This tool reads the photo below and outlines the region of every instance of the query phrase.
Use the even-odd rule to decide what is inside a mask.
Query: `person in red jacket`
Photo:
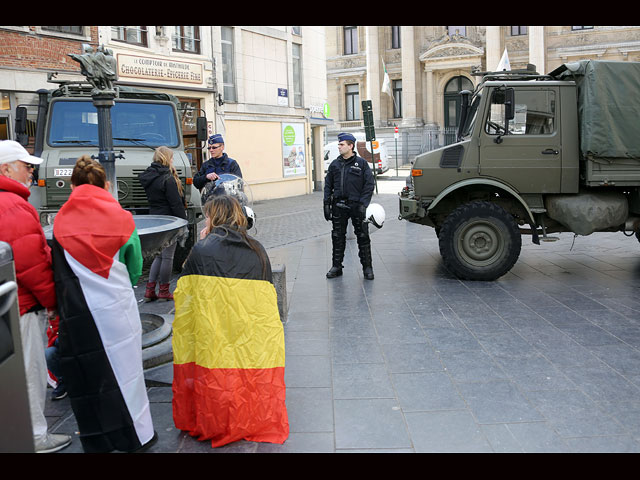
[[[44,339],[47,318],[52,319],[56,317],[56,299],[52,268],[51,251],[48,245],[36,209],[27,201],[30,194],[29,188],[33,179],[32,173],[35,166],[41,163],[42,159],[32,156],[17,142],[10,140],[0,141],[0,240],[12,246],[18,290],[18,300],[20,315],[20,325],[34,439],[35,452],[47,453],[57,451],[71,444],[71,436],[48,433],[44,411],[46,396],[47,374]]]

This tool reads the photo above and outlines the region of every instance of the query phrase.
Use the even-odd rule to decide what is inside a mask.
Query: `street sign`
[[[366,141],[371,141],[375,140],[375,135],[374,122],[373,117],[372,104],[371,100],[362,100],[362,108],[364,124],[366,139]]]

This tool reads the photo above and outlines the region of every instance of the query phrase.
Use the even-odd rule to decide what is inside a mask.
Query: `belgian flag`
[[[217,447],[242,439],[259,442],[282,443],[288,438],[289,426],[286,405],[284,330],[279,315],[276,292],[271,280],[271,268],[263,249],[264,269],[257,255],[238,232],[230,228],[217,228],[195,246],[186,262],[174,293],[175,313],[173,328],[174,377],[173,382],[173,414],[176,427],[201,440],[211,440],[212,446]]]

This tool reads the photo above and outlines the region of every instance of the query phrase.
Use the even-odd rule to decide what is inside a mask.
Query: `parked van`
[[[374,155],[377,166],[377,173],[380,174],[385,173],[389,168],[389,160],[384,139],[377,140],[378,146],[374,148]],[[366,160],[371,165],[371,146],[370,142],[367,142],[364,134],[357,134],[353,134],[356,138],[356,147],[358,155]],[[326,172],[331,162],[340,155],[338,148],[338,141],[328,143],[324,147],[324,170]]]

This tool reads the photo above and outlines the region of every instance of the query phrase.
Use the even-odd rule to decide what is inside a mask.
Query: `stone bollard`
[[[283,264],[274,264],[272,267],[272,276],[277,296],[278,307],[281,320],[284,325],[287,321],[287,296],[286,273],[286,266]]]

